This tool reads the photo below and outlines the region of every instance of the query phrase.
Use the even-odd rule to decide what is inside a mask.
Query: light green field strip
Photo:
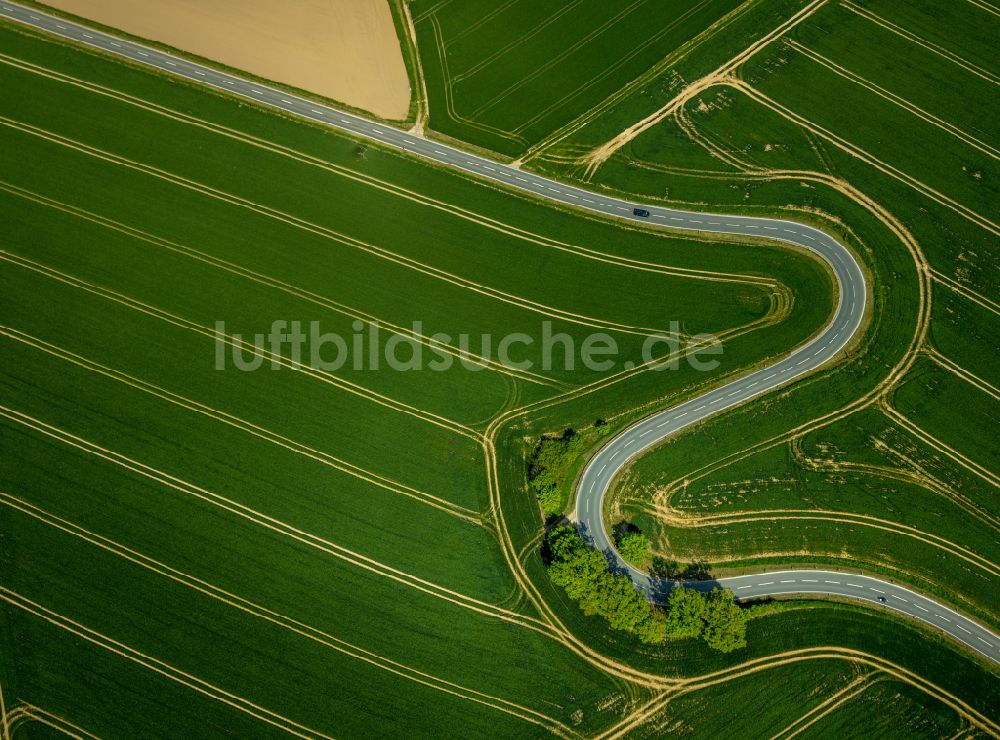
[[[208,417],[271,443],[396,494],[407,497],[438,509],[469,523],[479,526],[486,526],[483,517],[474,511],[367,470],[327,453],[297,442],[273,431],[247,421],[221,410],[215,409],[162,388],[130,375],[118,371],[13,328],[0,326],[0,335],[10,340],[17,341],[89,371],[94,372],[166,401]]]
[[[994,159],[1000,159],[1000,150],[962,130],[958,127],[922,109],[903,98],[857,74],[828,58],[791,39],[785,39],[786,45],[841,77],[854,83],[901,108]]]
[[[365,173],[349,169],[306,153],[185,113],[173,110],[150,101],[28,62],[0,52],[0,63],[73,86],[184,124],[197,127],[213,133],[336,175],[360,184],[375,188],[446,214],[536,245],[561,251],[600,262],[671,276],[739,284],[748,284],[771,288],[776,285],[775,281],[765,277],[728,272],[686,268],[632,258],[557,240],[478,213],[453,202],[437,199]]]
[[[560,737],[570,737],[576,734],[567,726],[535,710],[507,700],[468,688],[416,669],[350,643],[286,615],[281,614],[179,570],[52,514],[16,496],[0,492],[0,505],[6,506],[64,533],[78,538],[111,554],[257,618],[267,621],[351,658],[362,661],[407,680],[416,682],[442,692],[484,705],[539,726]]]
[[[235,516],[324,553],[359,568],[480,614],[501,619],[549,636],[549,628],[538,620],[478,600],[374,560],[225,497],[74,435],[14,409],[0,405],[0,416],[63,444],[128,470],[173,490],[213,505]]]
[[[763,289],[775,290],[775,282],[751,276],[745,276],[716,272],[680,269],[632,259],[603,254],[597,251],[578,247],[571,244],[560,243],[520,230],[512,230],[499,222],[493,222],[490,227],[507,232],[519,239],[524,239],[532,243],[548,246],[580,256],[629,268],[700,279],[758,285]],[[449,204],[437,204],[436,207],[452,212],[464,210]],[[482,221],[475,214],[469,214],[469,220]]]
[[[467,290],[535,312],[544,317],[566,321],[590,328],[614,331],[641,336],[670,333],[653,327],[636,327],[605,322],[540,304],[468,280],[459,276],[403,256],[381,247],[361,241],[287,213],[281,212],[145,164],[139,163],[31,125],[0,116],[0,124],[113,164],[140,172],[228,204],[243,208],[301,230],[368,253]]]
[[[941,454],[949,458],[961,467],[975,475],[994,487],[1000,488],[1000,476],[987,468],[938,439],[929,432],[921,428],[910,419],[887,403],[879,408],[893,421],[922,442]]]
[[[458,359],[467,359],[482,365],[488,370],[544,386],[565,389],[569,386],[554,379],[547,378],[543,375],[510,367],[490,358],[460,349],[431,336],[427,336],[375,316],[362,310],[228,261],[217,258],[209,254],[154,235],[102,216],[0,180],[0,190],[64,212],[150,244],[182,255],[259,284],[269,287],[370,326],[377,326],[413,340],[427,347],[444,352]]]
[[[254,372],[218,371],[214,356],[219,348],[214,339],[141,312],[123,311],[120,303],[30,271],[13,268],[2,272],[9,306],[4,323],[91,361],[227,413],[409,487],[447,499],[469,510],[480,511],[484,481],[481,443],[355,394],[337,392],[333,386],[283,366]],[[144,428],[157,428],[163,438],[174,439],[214,470],[213,454],[221,461],[229,457],[227,445],[238,451],[254,449],[274,466],[255,472],[289,495],[298,486],[306,486],[317,504],[326,499],[317,485],[332,485],[328,495],[349,507],[330,509],[369,522],[363,503],[394,510],[397,517],[414,516],[414,501],[357,483],[357,479],[276,446],[266,445],[246,433],[113,380],[16,343],[8,343],[6,370],[12,397],[31,404],[35,414],[47,419],[45,397],[79,398],[81,406],[96,411],[95,398],[113,398],[120,415],[104,419],[137,443]],[[426,519],[443,525],[447,520],[439,510],[420,505]],[[248,455],[233,474],[256,468],[256,458]],[[76,424],[76,418],[57,405],[62,424]],[[279,474],[288,465],[288,474],[298,476],[297,484],[284,483]],[[159,449],[159,465],[173,465],[167,449]],[[121,451],[143,457],[142,444]],[[141,351],[135,351],[137,336],[142,338]],[[51,321],[53,309],[62,319]]]
[[[93,294],[170,324],[196,333],[276,364],[390,409],[410,415],[478,442],[483,438],[475,430],[440,416],[419,409],[366,389],[359,385],[325,372],[316,370],[302,363],[240,339],[224,334],[213,328],[201,325],[105,288],[87,282],[39,263],[0,249],[0,261],[4,261],[67,285]]]

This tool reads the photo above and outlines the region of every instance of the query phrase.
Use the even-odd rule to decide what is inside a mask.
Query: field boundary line
[[[586,165],[588,176],[592,176],[608,159],[622,148],[647,130],[660,123],[695,96],[726,78],[740,65],[781,37],[790,30],[811,16],[829,0],[814,0],[779,25],[725,62],[712,72],[688,84],[666,103],[657,110],[627,128],[611,139],[596,147],[580,159],[581,164]]]
[[[782,730],[772,736],[771,740],[790,740],[800,734],[821,719],[866,691],[873,685],[883,679],[876,671],[873,671],[858,677],[795,720]]]
[[[95,284],[25,257],[18,255],[0,247],[0,261],[4,261],[69,286],[98,296],[154,318],[256,356],[375,404],[410,416],[477,442],[481,440],[482,435],[469,427],[433,413],[404,403],[327,372],[316,370],[302,363],[232,336],[189,320],[100,285]]]
[[[931,276],[934,281],[958,294],[962,297],[999,316],[1000,316],[1000,305],[991,299],[983,295],[969,287],[962,284],[957,280],[933,268],[929,268]]]
[[[422,134],[429,119],[429,99],[422,61],[418,47],[415,23],[410,7],[410,0],[398,0],[397,7],[406,33],[409,49],[405,50],[412,58],[416,88],[412,92],[416,105],[413,127],[411,131]]]
[[[479,71],[488,66],[514,48],[529,40],[580,4],[584,0],[567,0],[562,6],[558,8],[545,19],[536,25],[524,34],[512,40],[502,47],[465,70],[454,76],[451,81],[456,83],[474,75]],[[451,45],[454,40],[446,42],[445,48]]]
[[[387,249],[347,236],[328,228],[224,192],[141,163],[136,162],[44,130],[37,127],[0,116],[0,124],[27,134],[111,163],[163,180],[171,184],[286,224],[300,230],[394,263],[456,286],[549,318],[561,320],[583,326],[645,337],[655,334],[671,335],[654,328],[632,327],[583,316],[551,307],[492,288],[392,252]]]
[[[437,0],[439,1],[416,16],[416,21],[420,21],[435,14],[440,9],[450,4],[453,0]],[[518,0],[507,0],[507,6]]]
[[[154,573],[259,619],[266,621],[356,660],[361,661],[410,681],[416,682],[438,691],[481,704],[540,726],[564,737],[577,736],[568,726],[542,713],[514,702],[455,683],[396,661],[334,636],[318,628],[223,589],[207,581],[172,567],[140,552],[58,516],[10,493],[0,492],[0,504],[16,510],[66,534],[73,536]]]
[[[0,682],[0,737],[3,740],[11,740],[11,731],[9,718],[4,695],[2,682]]]
[[[0,190],[66,213],[164,249],[174,252],[243,278],[274,289],[347,317],[374,326],[388,329],[397,335],[412,339],[429,348],[439,350],[460,359],[465,358],[470,359],[481,365],[487,365],[489,370],[524,381],[564,390],[572,387],[560,381],[548,379],[543,375],[511,368],[495,360],[469,352],[387,321],[356,308],[343,304],[300,287],[195,249],[86,210],[19,187],[0,179]]]
[[[644,85],[650,83],[707,41],[721,30],[747,13],[755,7],[762,4],[763,0],[745,0],[741,4],[705,28],[695,36],[686,41],[648,69],[584,113],[563,125],[534,145],[521,155],[518,162],[523,164],[536,157],[541,157],[566,138],[587,126],[595,119],[620,102],[628,98]]]
[[[445,44],[446,47],[493,20],[493,18],[510,8],[522,0],[504,0],[484,15],[479,17],[476,21],[465,26],[449,40]],[[444,2],[434,6],[432,10],[421,14],[421,18],[434,15],[448,3]]]
[[[571,45],[554,56],[547,58],[545,62],[535,68],[530,72],[499,92],[470,114],[474,120],[521,88],[587,45],[592,41],[617,24],[644,4],[648,0],[634,0],[615,15],[603,22],[600,26],[574,41]]]
[[[790,38],[783,41],[786,45],[837,75],[864,88],[910,113],[914,116],[948,133],[962,142],[996,160],[1000,158],[1000,150],[967,133],[956,125],[944,120],[896,94],[886,89],[796,41]]]
[[[728,78],[717,83],[740,91],[759,104],[824,139],[851,156],[902,183],[933,201],[945,207],[992,234],[1000,236],[1000,226],[963,204],[927,185],[902,170],[878,159],[862,148],[813,122],[783,105],[756,88],[741,80],[734,78]]]
[[[597,83],[602,81],[620,69],[647,48],[658,42],[663,36],[694,14],[710,4],[714,0],[700,0],[699,4],[694,5],[671,22],[621,56],[615,59],[613,63],[605,66],[599,73],[568,92],[519,125],[514,131],[519,133],[550,115],[561,106],[585,92]]]
[[[860,7],[850,0],[839,0],[842,6],[871,22],[913,43],[926,49],[977,76],[995,85],[1000,85],[1000,77],[951,51],[935,43],[931,42],[904,28],[865,8]]]
[[[12,327],[0,325],[0,335],[54,357],[133,388],[185,409],[199,414],[302,456],[306,457],[389,492],[406,497],[477,526],[485,526],[482,517],[476,511],[365,469],[329,453],[316,449],[224,411],[215,409],[144,380],[107,366]]]
[[[534,631],[548,637],[555,637],[549,625],[536,618],[507,610],[479,600],[385,564],[232,500],[104,447],[19,411],[0,405],[0,417],[21,425],[61,443],[119,466],[177,492],[205,502],[270,531],[317,550],[349,564],[489,618],[496,618]]]
[[[16,728],[26,720],[33,720],[49,727],[74,740],[103,740],[98,736],[89,732],[61,717],[41,709],[34,705],[22,701],[10,711],[7,719],[12,730]]]
[[[235,694],[231,693],[180,669],[119,642],[39,604],[4,586],[0,586],[0,599],[10,605],[47,622],[103,649],[140,665],[171,680],[286,732],[306,739],[319,738],[335,740],[330,736],[298,723]]]
[[[1000,17],[1000,9],[993,6],[984,0],[966,0],[975,6],[986,12],[994,15]]]
[[[323,170],[339,176],[388,193],[530,243],[621,267],[701,280],[717,280],[739,284],[744,283],[774,288],[775,281],[753,275],[679,267],[606,253],[598,250],[553,239],[438,199],[408,189],[365,173],[357,172],[307,153],[261,139],[250,134],[171,109],[153,102],[0,53],[0,63],[67,84],[210,132]]]
[[[952,460],[973,474],[995,487],[1000,488],[1000,477],[988,469],[938,439],[922,428],[883,399],[878,405],[879,410],[905,430],[924,443]]]
[[[995,400],[1000,401],[1000,389],[983,379],[962,367],[933,347],[927,346],[924,351],[930,359],[941,367],[975,387]]]
[[[467,118],[460,114],[455,106],[453,90],[451,84],[451,75],[448,64],[446,44],[436,15],[432,14],[426,18],[431,27],[435,43],[435,52],[438,58],[442,85],[445,96],[445,111],[448,117],[455,123],[466,125],[484,132],[512,142],[521,146],[527,146],[527,141],[521,137],[495,127]]]

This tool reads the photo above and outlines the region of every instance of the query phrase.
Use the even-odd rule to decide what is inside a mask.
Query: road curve
[[[628,571],[637,586],[655,600],[663,597],[672,583],[658,580],[626,564],[614,549],[601,519],[602,499],[619,470],[643,452],[700,421],[785,384],[830,362],[850,341],[863,323],[867,295],[863,271],[849,250],[826,233],[812,227],[784,220],[702,213],[632,203],[565,184],[509,166],[276,89],[30,8],[0,0],[0,16],[225,92],[360,136],[549,200],[619,218],[678,229],[767,238],[787,242],[815,253],[829,265],[840,289],[834,317],[816,337],[773,364],[647,418],[614,437],[589,463],[581,480],[574,517],[593,543],[615,563]],[[933,600],[898,585],[872,577],[829,571],[795,570],[734,577],[699,583],[701,588],[718,585],[732,589],[737,598],[744,599],[785,594],[829,594],[856,598],[903,613],[936,627],[995,662],[1000,663],[1000,638],[974,621]],[[639,206],[651,215],[639,218],[632,211]]]

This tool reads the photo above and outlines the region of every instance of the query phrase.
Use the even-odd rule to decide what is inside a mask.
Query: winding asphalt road
[[[707,418],[785,384],[830,362],[850,341],[863,322],[867,296],[863,272],[850,250],[822,231],[785,220],[691,212],[627,202],[565,184],[509,166],[281,91],[14,3],[0,0],[0,16],[204,85],[349,132],[447,166],[454,167],[540,197],[611,216],[687,230],[762,237],[784,241],[814,252],[830,266],[840,289],[834,317],[818,336],[773,364],[643,420],[612,439],[588,464],[581,481],[575,516],[580,527],[617,567],[628,571],[636,585],[654,599],[661,599],[672,585],[626,564],[614,549],[602,522],[602,499],[615,477],[629,461],[666,439]],[[786,594],[831,594],[864,600],[926,622],[1000,664],[1000,638],[976,622],[931,599],[896,584],[871,577],[830,571],[795,570],[719,579],[696,584],[703,589],[717,584],[732,590],[739,600]],[[635,207],[649,211],[649,217],[635,216]]]

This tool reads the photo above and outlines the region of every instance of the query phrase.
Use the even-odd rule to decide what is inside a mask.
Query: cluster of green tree
[[[587,436],[592,441],[595,436],[604,436],[610,432],[611,428],[604,419],[597,419],[592,428],[588,427],[580,434],[568,427],[559,437],[543,437],[534,450],[528,463],[528,475],[529,485],[538,498],[543,510],[547,516],[560,514],[564,510],[568,497],[568,488],[572,483],[573,468],[583,450]]]
[[[543,437],[534,451],[529,463],[528,473],[529,485],[538,498],[545,515],[553,515],[561,513],[565,507],[567,498],[566,486],[572,483],[570,479],[573,466],[581,451],[583,443],[582,438],[571,429],[566,429],[561,437]]]
[[[563,588],[569,597],[578,602],[585,614],[602,616],[612,629],[630,632],[646,643],[661,643],[668,639],[701,638],[711,647],[722,652],[728,652],[745,646],[747,613],[735,603],[731,592],[716,589],[708,593],[703,593],[681,586],[672,589],[665,609],[654,608],[634,587],[626,576],[613,574],[603,554],[588,546],[572,526],[559,526],[551,530],[547,537],[550,576],[555,584]]]
[[[650,545],[648,537],[640,532],[636,530],[624,533],[618,540],[616,544],[619,554],[629,563],[635,565],[642,565],[648,559]]]
[[[612,629],[633,632],[645,643],[660,643],[666,638],[666,621],[634,587],[629,578],[611,573],[606,559],[602,554],[585,543],[575,528],[568,526],[559,526],[550,531],[547,538],[550,557],[549,572],[554,583],[564,588],[569,597],[578,602],[586,615],[599,615],[606,619]]]
[[[747,612],[734,602],[733,593],[727,590],[715,589],[706,593],[678,585],[669,594],[666,607],[666,635],[668,639],[695,638],[700,637],[711,647],[722,652],[729,652],[746,646],[746,632]]]

